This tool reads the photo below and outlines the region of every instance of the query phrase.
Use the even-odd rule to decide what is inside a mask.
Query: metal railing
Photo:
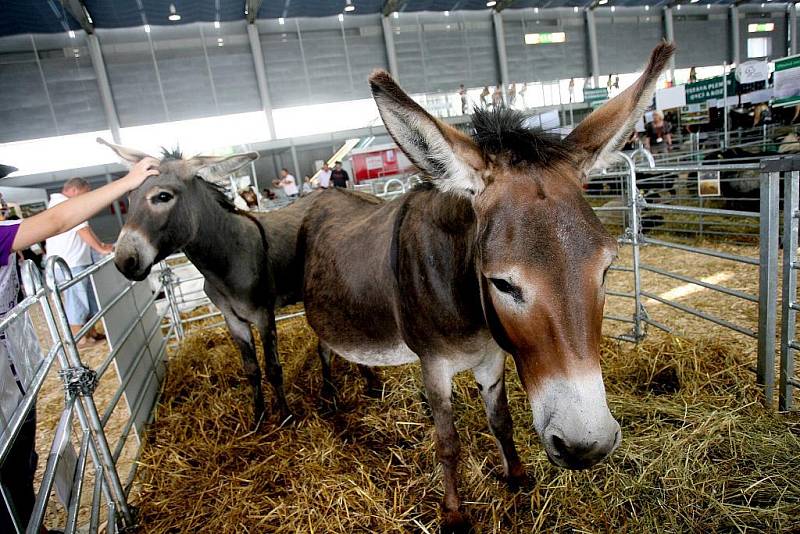
[[[779,398],[779,409],[787,411],[793,409],[793,389],[800,388],[800,379],[795,374],[795,360],[797,353],[800,349],[800,344],[796,336],[796,326],[797,312],[800,308],[797,292],[797,271],[800,267],[797,250],[798,246],[798,219],[800,215],[799,197],[800,189],[800,173],[794,169],[785,177],[784,186],[784,215],[783,240],[784,252],[782,270],[782,302],[781,311],[782,317],[780,351]]]
[[[797,172],[800,168],[800,156],[764,157],[759,163],[729,163],[664,165],[645,156],[645,165],[636,165],[632,155],[622,154],[624,169],[607,171],[594,176],[612,185],[612,202],[594,208],[606,224],[620,229],[620,243],[632,247],[630,265],[616,267],[632,274],[633,291],[608,290],[606,295],[635,301],[632,315],[606,314],[605,319],[631,324],[631,332],[611,337],[637,342],[645,337],[647,325],[670,332],[674,329],[663,322],[652,319],[643,300],[669,307],[675,312],[709,322],[756,341],[756,379],[763,387],[765,399],[771,406],[776,382],[775,372],[779,238],[779,199],[781,174],[790,172],[793,180],[786,180],[786,197],[797,207]],[[753,172],[758,173],[757,212],[707,207],[695,198],[670,196],[643,196],[641,190],[652,176],[681,175],[685,176],[709,171],[734,173]],[[800,343],[794,339],[795,312],[800,308],[796,296],[797,209],[785,216],[784,303],[780,387],[782,409],[787,409],[791,402],[790,387],[797,387],[800,382],[793,374],[793,350],[800,350]],[[700,261],[705,257],[755,267],[758,272],[758,293],[753,294],[709,280],[679,272],[672,265],[656,265],[641,261],[640,252],[645,247],[669,250],[686,256],[685,262]],[[718,314],[711,313],[650,290],[641,277],[645,273],[709,290],[757,307],[757,322],[754,328]],[[697,234],[665,224],[667,216],[696,217],[689,222],[694,225],[709,224],[704,218],[726,219],[728,224],[744,224],[748,234],[758,241],[758,255],[754,256],[733,253],[704,242],[696,243]],[[603,198],[596,189],[589,188],[589,200]],[[706,228],[705,237],[717,237],[718,232]],[[616,213],[618,218],[610,221],[606,212]]]
[[[44,394],[45,381],[57,360],[60,368],[59,375],[64,392],[64,400],[30,517],[20,517],[8,488],[0,483],[1,503],[10,515],[15,532],[39,533],[52,500],[51,493],[58,477],[65,478],[69,489],[64,508],[63,524],[57,526],[67,533],[82,531],[97,532],[103,519],[108,533],[136,526],[136,512],[127,500],[135,475],[144,425],[149,421],[161,387],[168,338],[182,336],[181,324],[174,321],[179,317],[168,267],[162,272],[161,283],[154,293],[146,283],[128,281],[118,274],[110,257],[74,276],[62,259],[55,257],[46,262],[44,283],[40,273],[30,261],[25,263],[22,274],[26,297],[0,321],[0,331],[15,335],[16,344],[25,339],[41,354],[41,360],[10,417],[0,432],[0,466],[10,457],[25,422],[33,413],[38,398]],[[99,305],[96,313],[75,333],[71,330],[64,303],[70,296],[68,290],[80,284],[91,284]],[[111,350],[93,368],[89,366],[78,344],[102,320]],[[31,340],[32,325],[30,315],[37,308],[41,311],[51,345],[43,352],[36,340]],[[123,398],[128,409],[120,428],[109,429],[108,423]],[[132,458],[122,462],[121,456],[134,432],[139,439]],[[113,388],[110,398],[99,403],[95,397],[96,389],[107,385]],[[166,295],[166,304],[160,313],[156,311],[156,302],[161,291]],[[91,464],[95,477],[91,484],[85,475]],[[117,377],[101,382],[113,366]],[[73,418],[77,418],[79,431],[73,432]],[[30,329],[26,335],[18,335],[21,327]],[[167,322],[165,335],[160,326]],[[46,409],[52,413],[52,402]]]

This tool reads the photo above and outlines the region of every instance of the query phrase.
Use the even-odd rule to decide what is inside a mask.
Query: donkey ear
[[[255,152],[237,154],[232,156],[222,157],[196,156],[192,158],[188,161],[189,165],[196,169],[195,174],[208,181],[216,181],[221,180],[252,161],[256,160],[260,155]]]
[[[99,137],[95,140],[101,144],[105,145],[112,149],[123,161],[126,165],[131,166],[134,164],[147,157],[152,157],[143,152],[111,143]]]
[[[666,67],[675,50],[673,43],[661,42],[651,53],[648,63],[641,77],[630,87],[597,109],[579,124],[566,139],[576,145],[578,160],[583,172],[587,173],[592,169],[604,167],[613,153],[620,148],[626,136],[652,99],[657,80]]]
[[[482,190],[485,185],[480,173],[486,166],[480,151],[471,138],[452,127],[434,118],[415,102],[400,88],[386,71],[377,70],[369,77],[372,93],[385,126],[397,144],[416,166],[431,177],[435,185],[441,190],[473,195]]]

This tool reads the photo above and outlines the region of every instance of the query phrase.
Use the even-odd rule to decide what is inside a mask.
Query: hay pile
[[[294,427],[278,428],[274,419],[256,433],[251,433],[251,393],[227,331],[220,329],[193,332],[172,360],[161,405],[143,453],[136,495],[144,532],[436,532],[441,494],[441,471],[435,463],[431,421],[422,397],[418,366],[382,370],[386,388],[383,400],[363,396],[363,383],[355,367],[338,359],[333,368],[340,393],[338,412],[326,415],[319,409],[317,397],[321,381],[313,334],[302,318],[281,323],[279,333],[290,405],[299,417]],[[675,338],[652,339],[638,349],[607,343],[602,353],[610,404],[623,429],[623,444],[608,462],[584,472],[566,472],[549,465],[532,428],[530,411],[510,363],[509,392],[519,450],[532,484],[519,493],[510,493],[498,479],[502,467],[487,427],[479,394],[470,375],[460,377],[454,390],[457,425],[462,441],[462,494],[478,532],[582,531],[587,532],[781,531],[800,531],[800,418],[767,412],[758,404],[758,391],[744,361],[721,344],[694,344]]]

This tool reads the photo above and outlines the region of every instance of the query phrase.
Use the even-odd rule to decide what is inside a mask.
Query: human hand
[[[145,157],[134,165],[126,175],[121,180],[125,182],[128,190],[130,191],[139,187],[148,177],[160,174],[159,173],[158,166],[160,162],[156,159],[151,157]]]
[[[112,244],[107,244],[103,243],[101,247],[101,253],[104,254],[111,254],[114,250],[114,245]]]

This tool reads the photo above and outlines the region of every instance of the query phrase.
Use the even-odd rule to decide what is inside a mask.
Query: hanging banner
[[[774,61],[775,69],[773,83],[774,97],[773,106],[786,106],[800,104],[800,54],[786,58],[780,59]]]
[[[769,63],[766,61],[760,61],[754,60],[742,63],[736,68],[735,73],[736,80],[741,84],[746,84],[764,81],[768,80],[770,72],[769,71]]]
[[[710,100],[720,99],[724,97],[723,77],[720,76],[688,84],[685,86],[686,104],[694,104],[706,102]],[[728,84],[727,93],[729,97],[736,94],[736,82],[733,74],[728,74]]]
[[[606,87],[594,88],[590,88],[584,87],[583,90],[584,101],[593,108],[598,107],[607,101],[608,101],[609,97],[608,89]]]

